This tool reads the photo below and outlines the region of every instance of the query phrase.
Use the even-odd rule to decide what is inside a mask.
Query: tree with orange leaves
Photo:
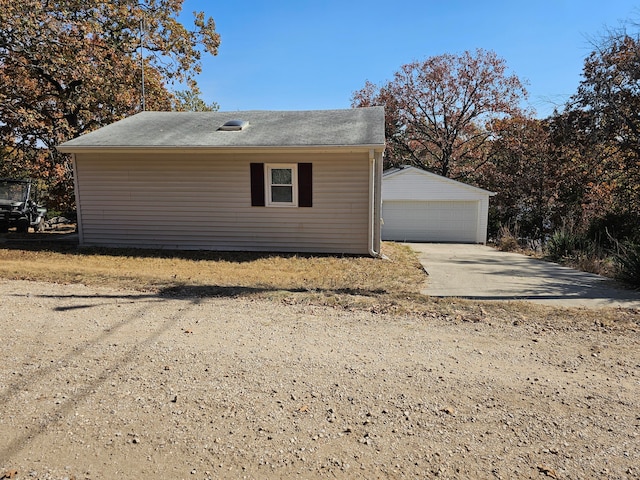
[[[623,31],[609,33],[585,61],[583,79],[562,117],[566,130],[571,132],[569,139],[584,150],[582,157],[589,168],[600,172],[597,176],[598,182],[608,182],[607,191],[611,193],[613,203],[609,207],[626,218],[633,217],[636,221],[640,215],[640,114],[640,36]]]
[[[205,52],[216,55],[220,40],[212,19],[195,12],[193,27],[188,30],[178,19],[184,0],[48,0],[0,0],[0,140],[3,152],[0,170],[10,171],[14,160],[28,161],[27,173],[44,179],[57,208],[69,208],[72,203],[72,180],[67,157],[56,152],[55,146],[69,139],[140,111],[145,101],[148,109],[169,109],[177,100],[167,87],[173,83],[186,84],[197,92],[196,77],[201,67],[201,55]]]
[[[352,94],[352,107],[378,105],[385,106],[387,140],[388,144],[386,156],[388,166],[408,163],[444,176],[458,178],[478,168],[486,159],[485,146],[495,133],[494,128],[497,124],[493,120],[522,114],[521,100],[526,97],[526,90],[517,76],[508,74],[506,63],[493,52],[479,49],[474,52],[465,52],[461,55],[445,54],[403,65],[392,80],[380,86],[367,82],[364,88]]]

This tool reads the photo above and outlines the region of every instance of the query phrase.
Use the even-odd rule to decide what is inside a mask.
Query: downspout
[[[378,171],[375,153],[374,149],[369,149],[369,193],[370,197],[368,226],[369,232],[369,241],[368,252],[372,257],[377,258],[381,256],[379,251],[376,250],[379,246],[380,216],[379,208],[380,188],[379,182],[376,181],[378,176]]]
[[[76,206],[76,228],[78,235],[79,246],[84,244],[84,238],[82,224],[82,218],[81,212],[82,212],[80,200],[80,194],[78,185],[78,181],[77,160],[75,152],[74,154],[71,154],[71,161],[73,169],[74,191]]]

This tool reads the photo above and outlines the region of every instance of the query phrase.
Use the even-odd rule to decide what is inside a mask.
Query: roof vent
[[[217,129],[223,131],[237,131],[245,129],[249,124],[247,121],[236,119],[238,120],[230,120],[226,122]]]

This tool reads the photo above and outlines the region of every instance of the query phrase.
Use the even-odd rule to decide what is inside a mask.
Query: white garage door
[[[384,201],[382,211],[383,217],[382,240],[436,242],[476,243],[477,237],[479,201],[429,201],[425,202],[407,201]]]

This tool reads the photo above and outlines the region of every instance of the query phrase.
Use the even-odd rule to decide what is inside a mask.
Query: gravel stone
[[[0,367],[0,477],[48,479],[181,478],[566,478],[637,478],[640,455],[640,337],[636,328],[617,329],[598,325],[550,325],[544,320],[486,319],[482,322],[459,322],[452,316],[413,317],[256,299],[215,297],[179,298],[105,288],[1,280],[0,285],[0,343],[4,351]]]

